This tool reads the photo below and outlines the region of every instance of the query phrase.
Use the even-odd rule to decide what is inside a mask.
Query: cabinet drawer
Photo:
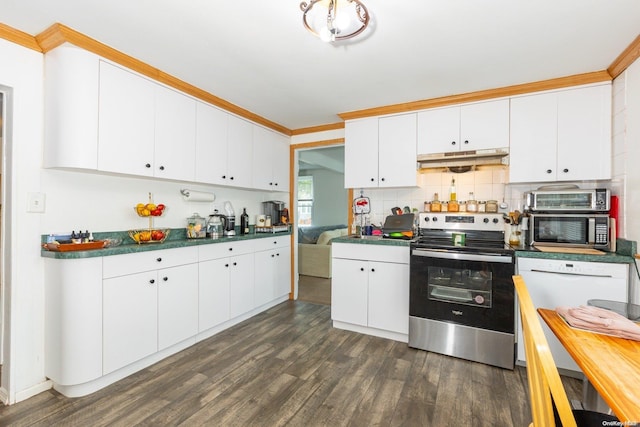
[[[282,247],[286,247],[290,245],[290,235],[284,236],[272,237],[256,239],[254,242],[254,251],[262,251]]]
[[[111,256],[103,258],[103,278],[107,278],[170,267],[198,262],[198,254],[196,246],[189,248],[179,248],[120,255]]]
[[[228,242],[214,243],[206,245],[202,245],[197,248],[199,252],[198,257],[199,261],[209,260],[244,254],[253,252],[254,245],[252,241],[237,241],[233,242]]]
[[[332,258],[354,259],[358,260],[400,263],[409,264],[410,254],[410,247],[391,246],[343,243],[334,243],[332,246]]]

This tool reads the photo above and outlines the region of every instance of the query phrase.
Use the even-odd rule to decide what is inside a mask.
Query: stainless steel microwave
[[[529,244],[534,245],[593,248],[608,251],[610,247],[610,219],[608,214],[563,214],[531,213],[528,222],[528,230]]]
[[[610,211],[610,190],[606,189],[594,189],[590,190],[572,189],[570,190],[558,190],[532,191],[525,193],[525,210],[532,212],[581,212],[585,213],[592,212],[604,213]]]

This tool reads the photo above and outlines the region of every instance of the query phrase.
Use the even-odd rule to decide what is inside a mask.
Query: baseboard
[[[42,392],[50,389],[54,386],[51,380],[46,380],[41,383],[16,393],[15,398],[15,402],[11,402],[11,404],[21,402]]]

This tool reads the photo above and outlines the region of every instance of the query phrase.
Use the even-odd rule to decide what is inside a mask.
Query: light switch
[[[34,213],[45,213],[45,194],[37,192],[38,193],[28,193],[28,201],[27,212]]]

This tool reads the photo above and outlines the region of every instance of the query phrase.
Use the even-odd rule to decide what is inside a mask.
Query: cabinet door
[[[155,109],[154,96],[156,84],[139,76],[101,61],[100,66],[99,111],[98,148],[98,169],[104,171],[147,176],[153,176],[154,130]]]
[[[273,152],[274,144],[274,136],[272,132],[259,126],[253,126],[253,141],[252,160],[253,170],[252,172],[253,188],[275,191],[273,175],[273,169],[275,165],[273,163],[275,153]]]
[[[276,259],[277,263],[275,281],[275,296],[276,298],[287,295],[291,292],[291,249],[289,245],[285,247],[281,247],[276,250]]]
[[[448,107],[423,111],[417,114],[417,154],[429,154],[459,151],[460,143],[460,107]]]
[[[155,105],[155,140],[154,163],[154,176],[163,178],[192,181],[195,177],[195,143],[196,121],[196,101],[178,92],[156,84]]]
[[[228,168],[225,180],[226,185],[248,188],[252,186],[252,175],[251,164],[253,144],[253,125],[249,122],[229,114],[228,121],[228,143],[227,162]]]
[[[557,116],[557,93],[546,93],[515,98],[511,99],[511,122],[510,165],[509,170],[510,182],[542,182],[555,180],[556,174]]]
[[[459,149],[464,151],[469,150],[478,150],[494,148],[503,148],[509,146],[509,99],[500,100],[466,105],[460,106],[460,138],[461,142]]]
[[[401,115],[379,118],[379,140],[378,145],[379,159],[378,163],[379,171],[379,187],[388,187],[415,186],[417,182],[416,163],[416,114]]]
[[[197,115],[196,120],[196,133],[195,178],[196,182],[216,184],[226,184],[227,168],[227,159],[228,155],[227,142],[227,122],[229,114],[212,106],[198,102],[196,108]]]
[[[368,306],[367,302],[368,282],[368,262],[362,261],[334,258],[332,260],[332,279],[331,316],[333,321],[340,321],[363,326],[367,326],[367,316]]]
[[[103,375],[107,374],[156,352],[157,350],[158,330],[157,271],[151,271],[103,280]]]
[[[272,154],[271,159],[273,172],[273,184],[270,189],[271,191],[290,192],[289,180],[290,146],[288,138],[282,135],[272,132],[272,142],[271,146]]]
[[[368,326],[384,330],[392,331],[404,334],[408,334],[409,304],[409,265],[403,264],[376,262],[369,262],[368,309]]]
[[[196,335],[198,331],[198,264],[188,264],[180,266],[159,270],[157,282],[158,294],[158,349],[162,350]]]
[[[603,179],[611,179],[611,85],[603,85],[564,91],[558,93],[558,126],[557,181],[568,181]]]
[[[254,304],[256,308],[273,300],[275,296],[276,254],[276,249],[271,250],[255,252],[254,289],[255,289],[254,298]]]
[[[199,325],[198,330],[201,332],[227,321],[229,317],[229,260],[225,258],[199,262],[199,307],[198,311],[199,319]]]
[[[254,307],[254,254],[246,254],[239,256],[233,257],[229,259],[230,277],[230,319],[251,311]]]
[[[378,187],[378,117],[364,119],[345,122],[345,188],[357,188]]]

